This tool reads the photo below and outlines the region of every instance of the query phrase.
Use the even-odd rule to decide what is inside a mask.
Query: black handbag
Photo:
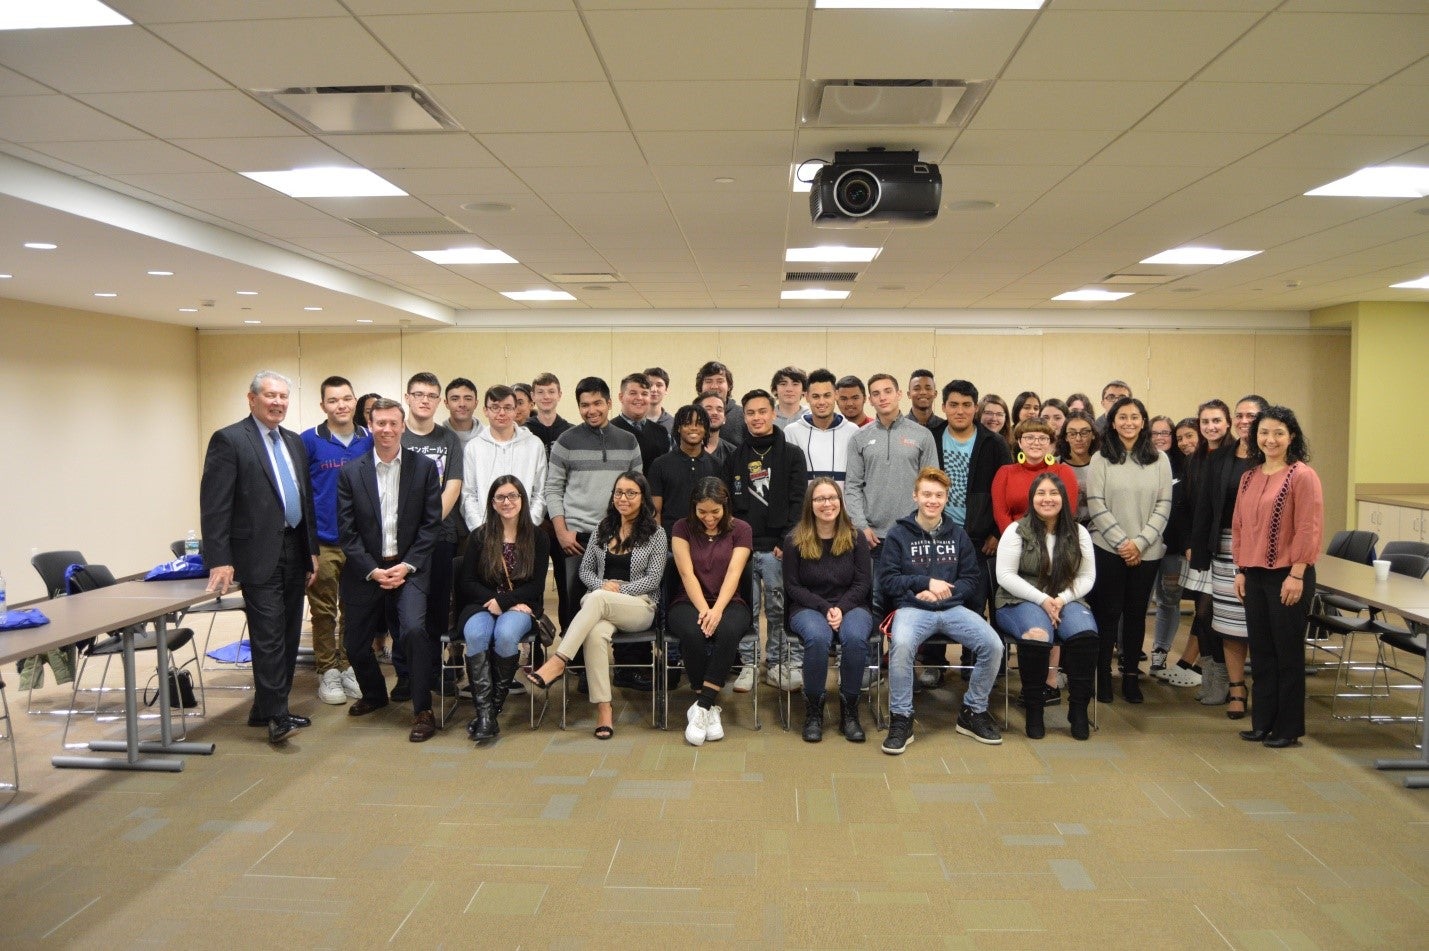
[[[191,709],[199,706],[193,687],[193,678],[189,671],[183,668],[176,670],[170,669],[168,676],[169,704],[172,709]],[[157,688],[150,694],[150,689],[158,678],[156,673],[145,687],[143,699],[146,706],[153,706],[159,701]]]

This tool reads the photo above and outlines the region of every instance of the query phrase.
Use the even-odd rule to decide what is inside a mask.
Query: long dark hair
[[[369,401],[381,398],[381,394],[373,392],[365,394],[358,399],[354,419],[355,424],[364,428],[370,428],[370,425],[365,408]]]
[[[478,574],[487,584],[499,589],[507,580],[503,551],[504,541],[504,528],[502,519],[495,509],[494,499],[498,490],[508,485],[514,486],[520,495],[521,509],[517,522],[515,546],[515,564],[510,579],[513,583],[531,578],[534,568],[535,544],[535,528],[530,517],[529,502],[525,487],[517,476],[506,474],[496,478],[488,488],[485,521],[478,531],[479,535],[467,544],[479,554]]]
[[[1142,401],[1134,397],[1128,396],[1117,400],[1108,411],[1106,429],[1100,450],[1103,457],[1113,464],[1121,464],[1129,459],[1143,466],[1155,463],[1159,457],[1159,452],[1151,441],[1150,434],[1150,418]],[[1118,412],[1128,405],[1134,406],[1143,418],[1143,426],[1131,450],[1127,452],[1114,428],[1114,421]]]
[[[1088,457],[1095,455],[1100,447],[1101,437],[1096,427],[1094,418],[1089,412],[1078,410],[1068,411],[1060,434],[1056,442],[1057,455],[1064,461],[1070,458],[1071,453],[1066,434],[1068,426],[1075,420],[1085,422],[1091,429],[1091,438],[1087,448]]]
[[[732,530],[733,516],[730,496],[728,488],[722,480],[716,477],[707,476],[700,479],[692,492],[686,523],[687,530],[693,536],[703,532],[704,528],[696,513],[699,502],[713,502],[722,506],[723,514],[718,526],[718,534],[723,535]]]
[[[1037,587],[1045,593],[1054,594],[1065,590],[1075,578],[1080,568],[1082,557],[1078,527],[1069,503],[1068,492],[1063,480],[1053,471],[1044,471],[1036,476],[1029,487],[1027,511],[1021,520],[1033,537],[1037,558]],[[1046,544],[1048,529],[1033,507],[1033,499],[1040,484],[1051,481],[1063,500],[1054,528],[1054,553],[1049,557]]]
[[[650,539],[655,531],[660,530],[655,514],[650,487],[644,476],[638,472],[628,471],[620,474],[615,481],[605,515],[596,530],[593,543],[603,545],[618,537],[624,519],[614,506],[614,492],[622,480],[633,484],[641,491],[640,508],[636,515],[630,534],[618,551],[627,552],[642,545]]]
[[[1270,406],[1264,409],[1257,416],[1251,427],[1251,442],[1248,459],[1254,465],[1264,464],[1265,459],[1264,454],[1258,445],[1258,428],[1264,420],[1273,420],[1282,423],[1290,434],[1290,442],[1286,452],[1286,465],[1309,460],[1310,456],[1308,446],[1298,419],[1293,410],[1285,406]]]

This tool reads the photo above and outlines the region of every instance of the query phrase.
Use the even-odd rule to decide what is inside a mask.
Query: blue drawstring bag
[[[203,562],[201,554],[184,555],[178,559],[160,564],[148,572],[145,577],[144,581],[186,579],[207,577],[209,573]]]
[[[49,619],[39,609],[21,608],[7,610],[6,614],[0,615],[0,631],[16,630],[37,627],[50,623]]]

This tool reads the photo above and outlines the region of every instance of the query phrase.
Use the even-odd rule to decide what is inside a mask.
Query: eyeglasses
[[[424,402],[437,402],[441,398],[439,393],[430,393],[409,391],[407,395],[414,400]]]
[[[515,493],[501,493],[493,496],[493,501],[498,504],[509,504],[518,502],[520,498],[519,494]]]
[[[1051,438],[1044,434],[1032,434],[1024,434],[1020,437],[1020,441],[1026,442],[1030,444],[1036,444],[1051,443]]]
[[[812,497],[811,502],[816,505],[823,504],[837,503],[839,500],[838,496],[832,495],[827,496]]]
[[[1091,438],[1093,434],[1092,429],[1078,430],[1067,429],[1064,434],[1067,439],[1082,439]]]
[[[622,499],[634,499],[641,497],[641,491],[638,489],[617,489],[613,491],[613,498]]]
[[[487,404],[485,408],[488,414],[508,414],[515,412],[515,406],[508,404]]]
[[[999,411],[998,412],[990,411],[986,411],[982,414],[984,419],[992,419],[1001,420],[1005,419],[1005,414]]]
[[[1153,437],[1157,437],[1169,439],[1174,437],[1170,431],[1160,430],[1152,430],[1150,434]]]

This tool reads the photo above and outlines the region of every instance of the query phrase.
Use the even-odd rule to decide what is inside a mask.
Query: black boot
[[[519,664],[519,653],[508,657],[501,657],[491,652],[489,656],[493,683],[493,716],[499,718],[502,712],[509,693],[511,684]]]
[[[806,691],[804,695],[806,706],[806,717],[802,735],[805,742],[816,743],[821,741],[823,733],[823,722],[824,712],[823,708],[824,698],[823,693],[813,694]]]
[[[1029,739],[1042,739],[1045,735],[1044,716],[1045,686],[1050,660],[1050,644],[1021,641],[1017,645],[1019,667],[1025,711],[1025,733]]]
[[[858,708],[859,698],[857,694],[845,695],[840,693],[840,728],[842,733],[849,742],[860,743],[865,742],[866,736],[859,720]]]
[[[475,655],[467,655],[465,659],[468,679],[471,686],[476,716],[467,724],[467,731],[470,738],[477,742],[492,739],[498,735],[499,730],[493,708],[493,694],[492,673],[486,654]]]
[[[1097,700],[1102,703],[1112,703],[1114,699],[1114,682],[1112,678],[1112,657],[1115,646],[1114,638],[1107,638],[1103,636],[1099,649],[1096,666],[1097,674],[1095,687]]]
[[[1135,673],[1123,673],[1122,678],[1122,693],[1128,703],[1137,704],[1144,702],[1144,697],[1139,684],[1139,675]]]
[[[1068,642],[1063,646],[1062,665],[1067,674],[1068,684],[1068,716],[1072,737],[1077,740],[1088,740],[1090,736],[1090,724],[1088,710],[1094,688],[1094,675],[1098,658],[1098,647],[1094,636],[1081,636]]]

